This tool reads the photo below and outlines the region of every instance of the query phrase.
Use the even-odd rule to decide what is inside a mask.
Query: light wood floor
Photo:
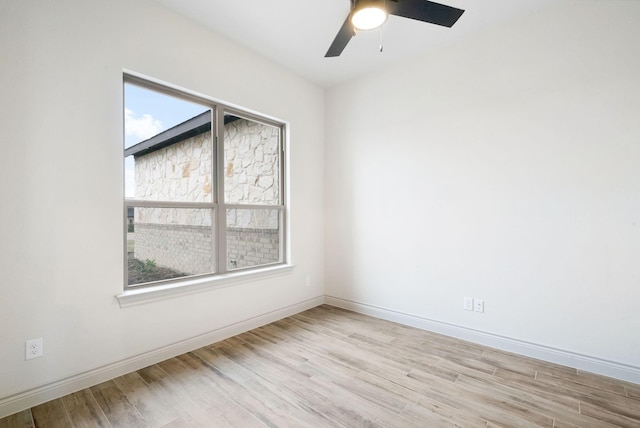
[[[327,306],[321,306],[302,313],[61,398],[0,420],[0,427],[298,427],[526,427],[640,427],[640,385],[623,382],[527,358]]]

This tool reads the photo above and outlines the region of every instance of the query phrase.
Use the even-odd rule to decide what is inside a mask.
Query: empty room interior
[[[207,426],[459,426],[640,427],[640,0],[454,0],[438,2],[460,11],[450,26],[406,16],[437,6],[422,0],[386,0],[389,15],[380,29],[353,31],[350,20],[360,1],[221,0],[1,0],[0,5],[0,124],[3,161],[0,171],[0,428],[37,426],[174,427]],[[160,100],[132,106],[137,93],[196,105],[173,123],[163,120]]]

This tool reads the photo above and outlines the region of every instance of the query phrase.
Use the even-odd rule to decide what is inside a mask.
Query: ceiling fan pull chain
[[[379,50],[382,54],[383,50],[383,28],[381,25],[380,30],[380,41]]]

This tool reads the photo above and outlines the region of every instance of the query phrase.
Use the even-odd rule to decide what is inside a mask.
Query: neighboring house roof
[[[206,111],[198,115],[160,133],[150,138],[125,149],[124,154],[124,158],[133,155],[135,157],[142,156],[177,143],[191,137],[193,137],[211,130],[211,111]],[[224,122],[225,125],[241,118],[231,115],[225,115]]]

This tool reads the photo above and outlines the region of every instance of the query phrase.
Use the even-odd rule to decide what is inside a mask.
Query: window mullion
[[[215,110],[215,131],[216,135],[215,140],[216,160],[215,177],[217,204],[218,208],[216,217],[217,223],[217,231],[216,235],[217,241],[217,251],[218,273],[227,273],[227,219],[227,212],[225,204],[224,183],[224,111],[221,107]]]
[[[124,265],[124,280],[123,284],[125,284],[125,289],[128,285],[129,278],[128,261],[129,257],[128,252],[128,209],[128,205],[125,203],[123,207],[123,222],[124,238],[123,242],[124,246],[123,248],[124,262],[123,267]]]

